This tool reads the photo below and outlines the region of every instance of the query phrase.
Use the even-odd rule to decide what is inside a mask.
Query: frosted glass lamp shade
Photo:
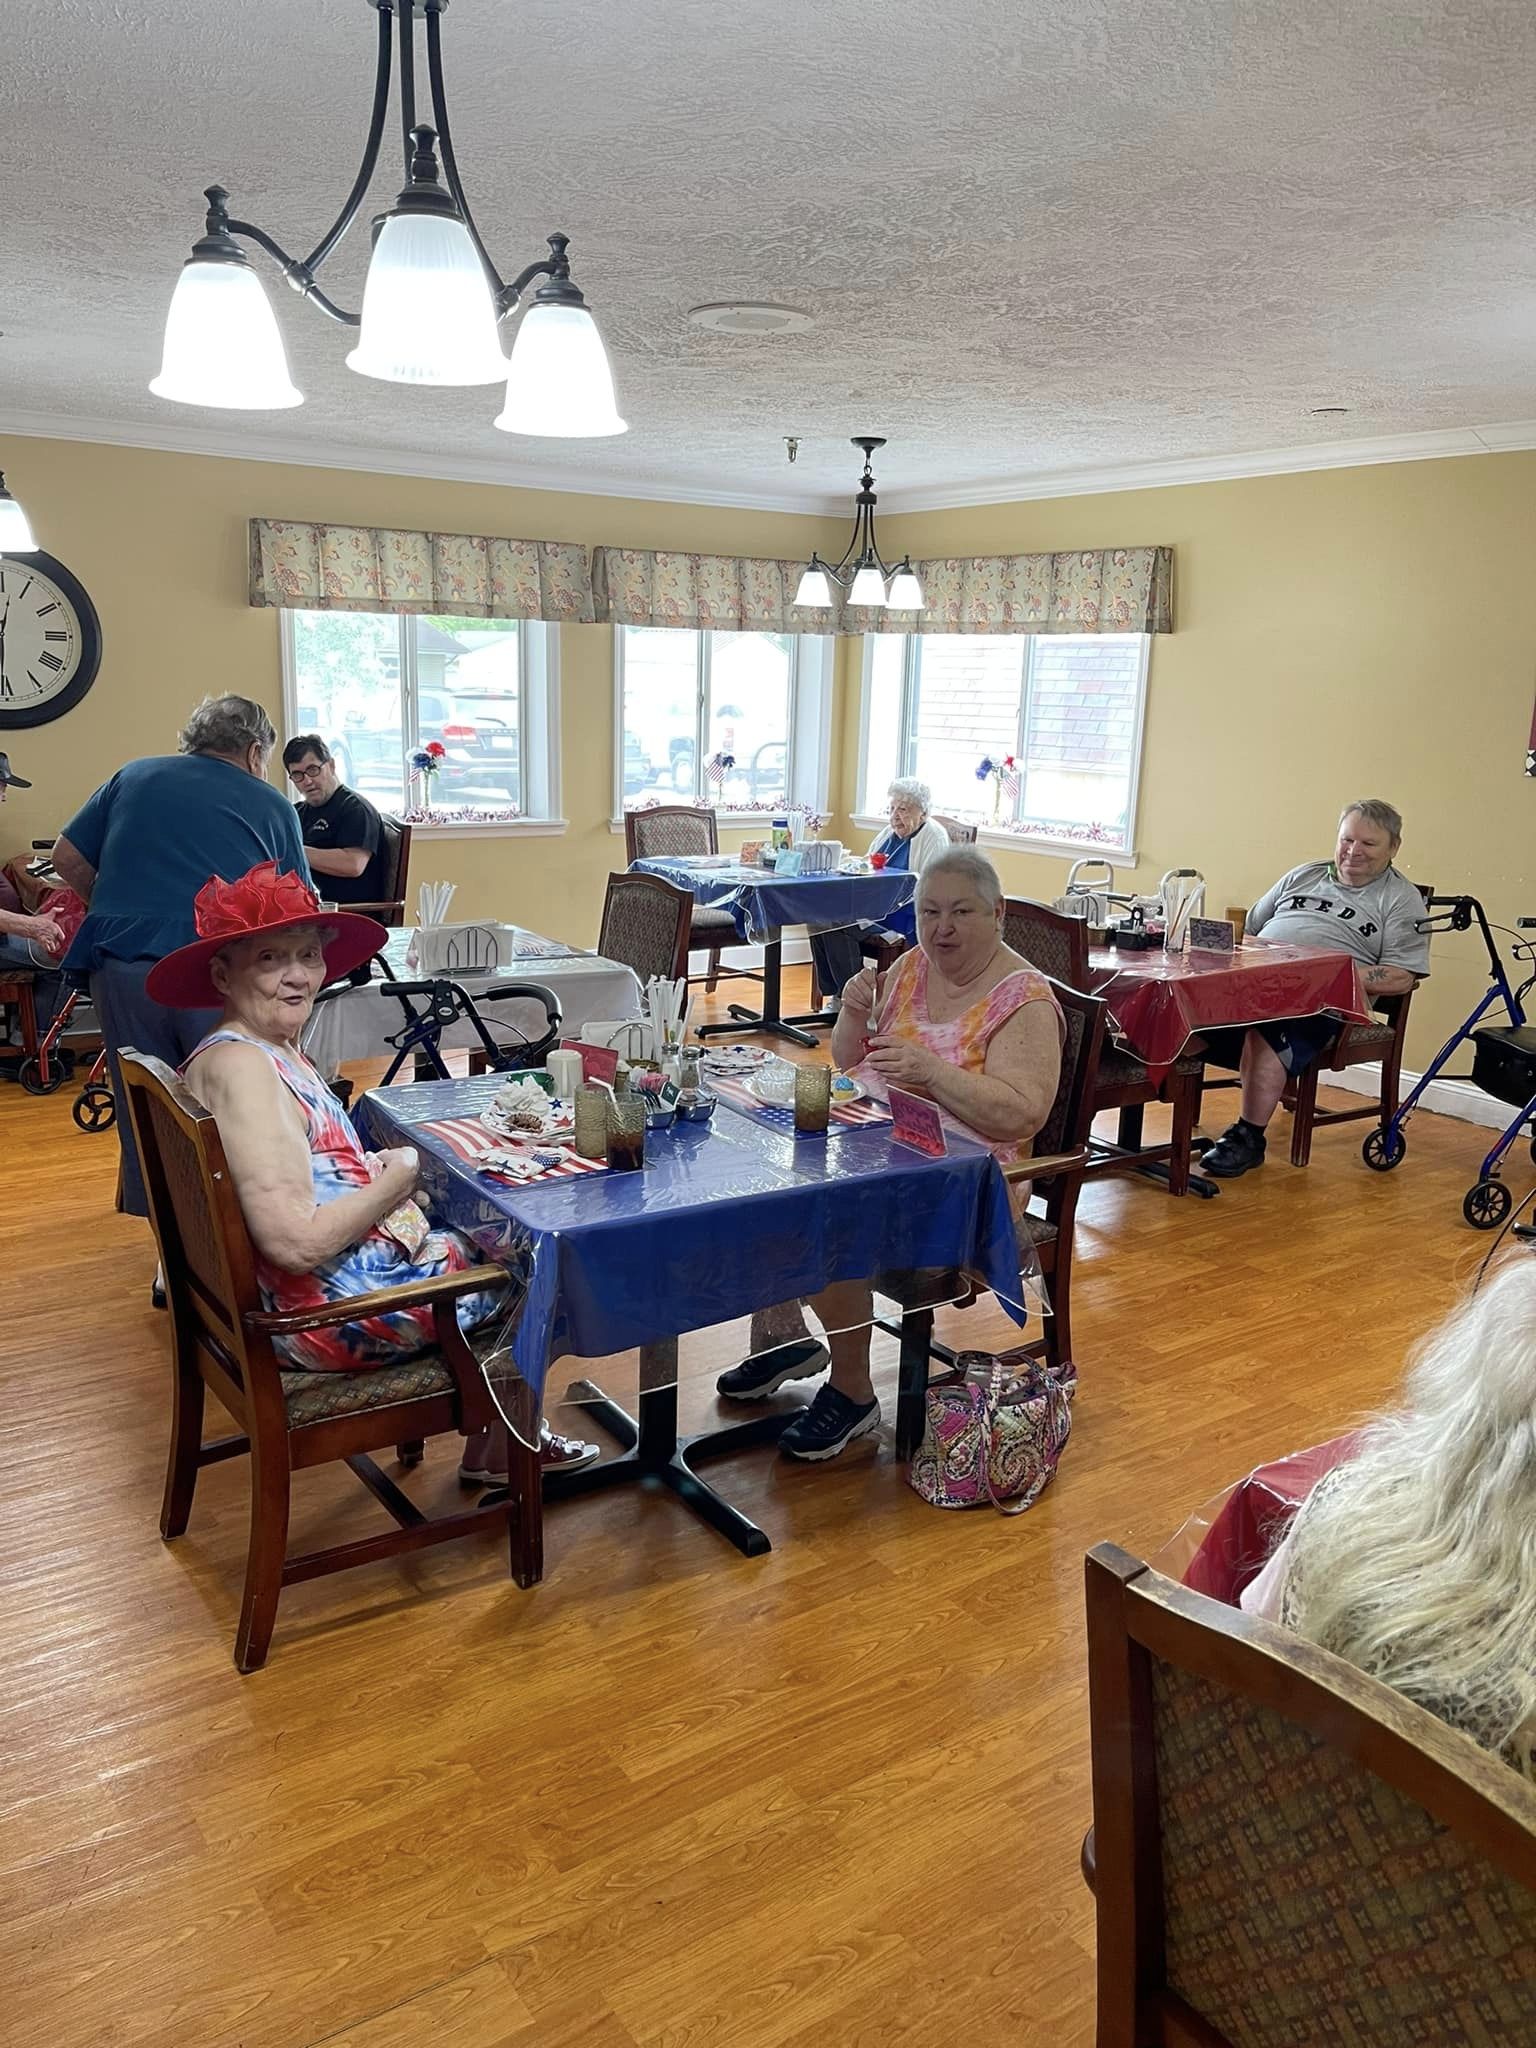
[[[3,475],[0,475],[0,552],[18,554],[36,552],[37,545],[24,510],[5,487]]]
[[[854,577],[849,593],[849,603],[855,606],[884,607],[887,603],[885,578],[877,566],[867,565],[860,567]]]
[[[823,567],[817,565],[807,567],[802,574],[793,602],[795,606],[818,608],[829,608],[834,604],[828,576]]]
[[[611,370],[598,327],[584,304],[534,301],[516,330],[508,373],[506,403],[494,426],[504,431],[539,436],[569,438],[606,436],[627,431],[627,422],[618,414]]]
[[[925,601],[922,586],[919,579],[908,563],[904,562],[897,570],[890,587],[888,602],[891,609],[905,611],[921,611],[924,607]]]
[[[193,257],[181,270],[167,317],[161,371],[148,388],[159,397],[181,403],[226,409],[255,410],[291,408],[304,402],[290,376],[281,331],[260,279],[245,262]]]
[[[499,343],[495,306],[487,277],[464,223],[448,213],[402,210],[387,217],[375,243],[366,280],[358,344],[345,359],[355,371],[387,382],[469,387],[502,381],[508,365]]]

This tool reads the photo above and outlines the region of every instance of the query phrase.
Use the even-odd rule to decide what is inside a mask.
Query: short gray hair
[[[1401,843],[1403,831],[1403,820],[1401,814],[1394,806],[1382,799],[1367,798],[1350,802],[1340,815],[1340,827],[1350,815],[1359,815],[1368,823],[1384,831],[1394,843]]]
[[[930,786],[918,777],[898,777],[889,784],[887,792],[887,803],[901,798],[914,803],[927,815],[931,806],[932,794]]]
[[[270,755],[277,737],[272,720],[259,703],[235,694],[205,698],[193,711],[178,738],[181,753],[243,756],[251,745],[259,746],[264,757]]]
[[[1003,901],[1005,893],[998,871],[992,861],[974,845],[952,845],[927,863],[919,873],[918,895],[930,878],[946,873],[955,876],[970,884],[978,895],[991,902]]]

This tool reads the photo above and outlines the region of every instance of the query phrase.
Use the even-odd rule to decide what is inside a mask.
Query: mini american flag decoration
[[[734,756],[718,750],[706,761],[706,775],[717,795],[720,791],[727,771],[735,765]]]
[[[1011,756],[1005,757],[999,768],[999,780],[1003,791],[1011,802],[1017,802],[1021,785],[1020,772],[1015,757]]]

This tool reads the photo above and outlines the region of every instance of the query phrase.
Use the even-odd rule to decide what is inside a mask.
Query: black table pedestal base
[[[566,1395],[590,1420],[620,1443],[621,1456],[577,1470],[546,1472],[542,1486],[546,1503],[629,1484],[669,1490],[689,1509],[749,1558],[767,1554],[773,1546],[765,1532],[723,1498],[692,1468],[695,1462],[775,1441],[799,1411],[780,1409],[744,1422],[679,1439],[677,1432],[677,1386],[675,1378],[640,1392],[638,1420],[588,1382],[575,1382]],[[642,1379],[658,1369],[675,1374],[676,1343],[642,1350]]]
[[[779,1037],[806,1048],[814,1049],[820,1042],[801,1026],[810,1022],[831,1022],[830,1014],[813,1013],[807,1017],[787,1018],[781,1012],[782,939],[775,937],[763,942],[763,1001],[761,1011],[754,1011],[742,1005],[729,1004],[728,1015],[737,1022],[704,1025],[696,1028],[695,1036],[703,1040],[715,1035],[741,1037],[745,1032]]]

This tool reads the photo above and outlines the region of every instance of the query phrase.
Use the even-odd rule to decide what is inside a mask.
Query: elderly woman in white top
[[[929,816],[932,795],[929,785],[914,776],[894,780],[888,788],[888,827],[871,843],[869,854],[882,856],[887,871],[919,873],[950,846],[947,830]],[[864,939],[899,935],[910,944],[915,941],[915,913],[911,904],[888,914],[883,925],[846,926],[812,936],[811,946],[820,993],[835,1005],[845,984],[860,970]]]

